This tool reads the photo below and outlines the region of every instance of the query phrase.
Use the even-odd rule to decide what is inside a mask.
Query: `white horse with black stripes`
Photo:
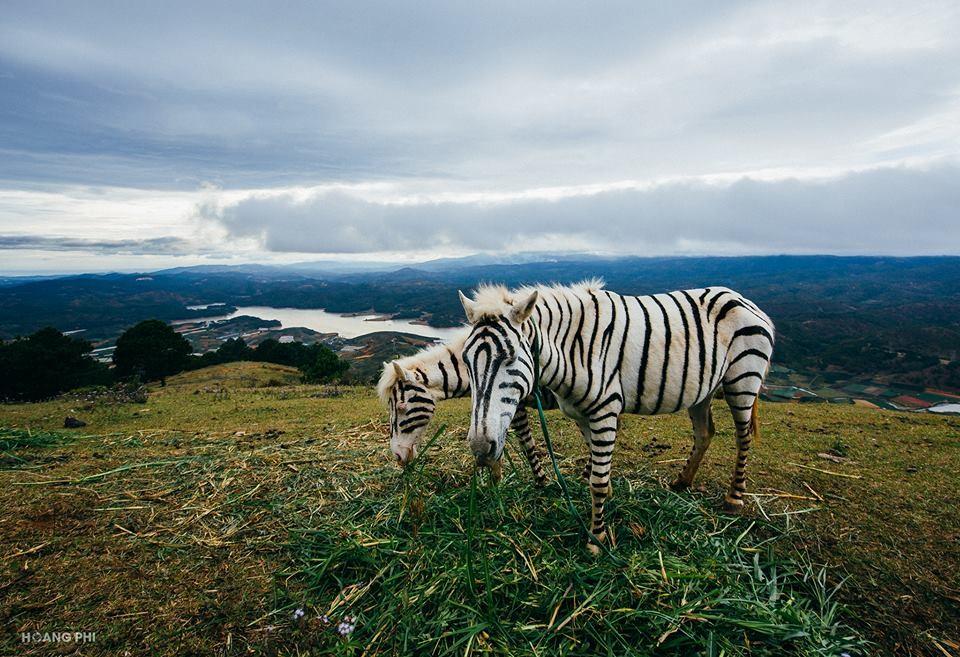
[[[736,512],[743,504],[746,459],[752,436],[758,435],[757,400],[773,352],[774,324],[756,305],[731,289],[716,287],[643,296],[625,296],[606,291],[598,280],[572,286],[534,286],[511,291],[501,286],[481,286],[472,299],[459,294],[471,329],[461,352],[472,386],[471,424],[468,438],[479,465],[497,463],[509,424],[534,385],[534,357],[538,360],[540,383],[555,394],[564,413],[577,421],[590,449],[589,478],[592,499],[592,531],[599,542],[607,537],[604,511],[620,417],[622,413],[658,414],[687,409],[693,424],[694,441],[691,455],[673,486],[686,489],[691,483],[715,430],[710,405],[716,391],[722,389],[735,422],[738,454],[730,487],[724,502],[725,509]],[[587,545],[593,551],[599,550],[592,542]]]

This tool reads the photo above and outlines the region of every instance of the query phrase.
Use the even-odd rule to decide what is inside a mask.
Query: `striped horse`
[[[385,363],[377,388],[379,398],[389,408],[391,450],[400,464],[405,465],[415,458],[426,428],[434,416],[437,401],[465,396],[470,390],[470,382],[459,356],[467,331],[445,344],[429,347],[411,356]],[[520,405],[510,423],[533,473],[536,485],[543,486],[546,480],[539,453],[531,433],[526,408]],[[499,478],[500,470],[498,462],[494,467],[495,476]]]
[[[589,281],[575,286],[539,286],[510,291],[500,286],[480,286],[473,299],[459,293],[471,328],[461,354],[473,388],[472,414],[468,440],[480,466],[498,460],[506,429],[533,384],[535,354],[539,361],[540,383],[555,394],[564,413],[578,422],[590,450],[589,481],[592,498],[592,531],[599,541],[607,539],[603,505],[608,494],[613,452],[621,413],[662,414],[687,409],[693,425],[693,449],[673,488],[689,488],[714,433],[711,399],[721,387],[735,422],[738,454],[724,508],[732,512],[742,508],[745,489],[745,468],[751,439],[758,432],[757,399],[773,353],[774,325],[756,305],[731,289],[716,287],[643,296],[625,296],[604,290],[602,281]],[[588,548],[597,553],[598,547],[591,542]]]

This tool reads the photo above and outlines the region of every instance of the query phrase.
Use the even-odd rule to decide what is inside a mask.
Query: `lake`
[[[321,309],[306,309],[254,306],[252,307],[238,307],[236,311],[227,315],[205,318],[203,320],[220,320],[246,315],[268,320],[279,320],[283,328],[300,326],[324,333],[336,333],[345,338],[352,338],[377,331],[394,331],[447,340],[460,331],[460,328],[436,328],[413,323],[409,320],[391,319],[380,320],[378,315],[372,314],[353,316],[347,316],[328,312]]]

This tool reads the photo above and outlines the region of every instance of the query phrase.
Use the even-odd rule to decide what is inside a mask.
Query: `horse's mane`
[[[558,284],[539,284],[527,285],[511,290],[502,285],[496,284],[482,284],[478,286],[473,297],[475,304],[474,310],[478,317],[485,316],[497,316],[505,314],[516,300],[524,298],[534,291],[554,293],[573,292],[594,292],[604,289],[605,281],[601,278],[595,277],[568,285]]]

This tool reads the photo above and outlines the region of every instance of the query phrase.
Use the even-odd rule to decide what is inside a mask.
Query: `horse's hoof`
[[[670,489],[676,492],[680,492],[689,489],[690,483],[678,478],[669,485]]]
[[[738,514],[742,513],[744,506],[743,501],[734,499],[728,497],[724,499],[722,508],[724,513],[731,514]]]
[[[598,555],[604,550],[600,545],[608,542],[608,538],[612,536],[612,531],[610,527],[606,526],[601,534],[593,534],[593,540],[588,540],[587,545],[588,550],[594,555]]]

